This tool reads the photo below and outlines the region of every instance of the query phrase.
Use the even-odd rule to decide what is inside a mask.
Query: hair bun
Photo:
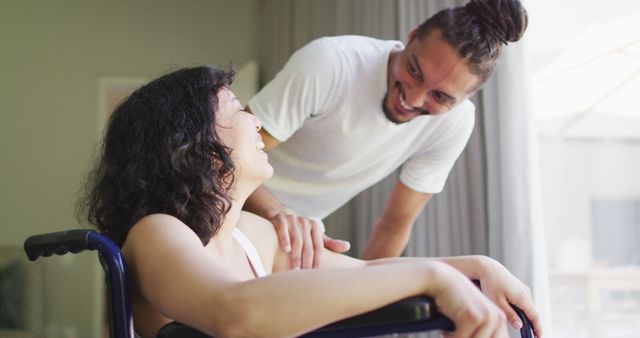
[[[527,12],[518,0],[472,0],[465,5],[465,9],[473,16],[477,18],[479,22],[491,36],[505,44],[517,41],[521,38],[528,25],[528,19]]]

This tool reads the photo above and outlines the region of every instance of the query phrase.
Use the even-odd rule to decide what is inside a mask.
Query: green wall
[[[179,1],[36,1],[0,0],[0,246],[20,246],[27,235],[78,227],[74,214],[75,199],[92,157],[98,137],[98,84],[100,78],[117,76],[152,78],[179,67],[208,63],[234,63],[239,66],[256,58],[256,9],[258,0],[226,1],[201,0]],[[69,336],[90,337],[99,335],[101,310],[101,279],[94,254],[44,259],[39,263],[44,271],[44,327],[49,337]]]

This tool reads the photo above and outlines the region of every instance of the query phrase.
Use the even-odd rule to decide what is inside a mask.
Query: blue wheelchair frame
[[[31,236],[24,241],[24,248],[29,260],[34,261],[40,256],[63,255],[69,253],[77,253],[87,250],[96,250],[105,273],[108,293],[110,338],[135,338],[134,333],[126,264],[119,247],[108,237],[93,230],[83,229],[75,229]],[[304,335],[303,337],[367,337],[395,333],[424,332],[434,330],[454,331],[455,327],[453,322],[437,311],[434,301],[428,297],[412,297],[364,314],[336,322]],[[210,337],[205,334],[187,326],[175,322],[167,325],[160,330],[157,338],[169,338],[186,337],[193,338]],[[514,307],[524,325],[520,331],[522,338],[534,338],[531,323],[520,308]]]

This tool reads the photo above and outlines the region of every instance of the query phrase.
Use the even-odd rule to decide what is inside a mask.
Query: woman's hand
[[[517,314],[513,309],[510,304],[512,304],[522,309],[531,322],[533,326],[535,333],[538,338],[542,337],[542,330],[540,324],[539,316],[534,306],[531,292],[528,286],[523,283],[507,270],[503,265],[489,257],[483,256],[477,256],[479,269],[478,271],[482,292],[498,306],[506,315],[509,322],[515,329],[520,329],[523,324]]]
[[[455,331],[444,336],[455,338],[481,337],[502,338],[508,338],[505,314],[493,303],[463,274],[447,265],[436,266],[435,279],[435,292],[429,295],[435,299],[437,307],[441,312],[455,323],[456,327]]]

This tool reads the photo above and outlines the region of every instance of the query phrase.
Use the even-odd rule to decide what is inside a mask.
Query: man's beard
[[[401,124],[409,122],[418,116],[413,117],[407,120],[401,121],[397,120],[393,114],[391,112],[386,106],[386,102],[388,98],[388,92],[386,92],[382,101],[382,109],[384,113],[388,120],[396,124]],[[431,115],[430,111],[424,110],[420,110],[422,111],[421,115]]]
[[[400,124],[408,122],[408,121],[397,121],[391,112],[386,106],[386,102],[388,98],[388,92],[386,92],[382,101],[382,109],[385,115],[388,120],[395,124]]]

